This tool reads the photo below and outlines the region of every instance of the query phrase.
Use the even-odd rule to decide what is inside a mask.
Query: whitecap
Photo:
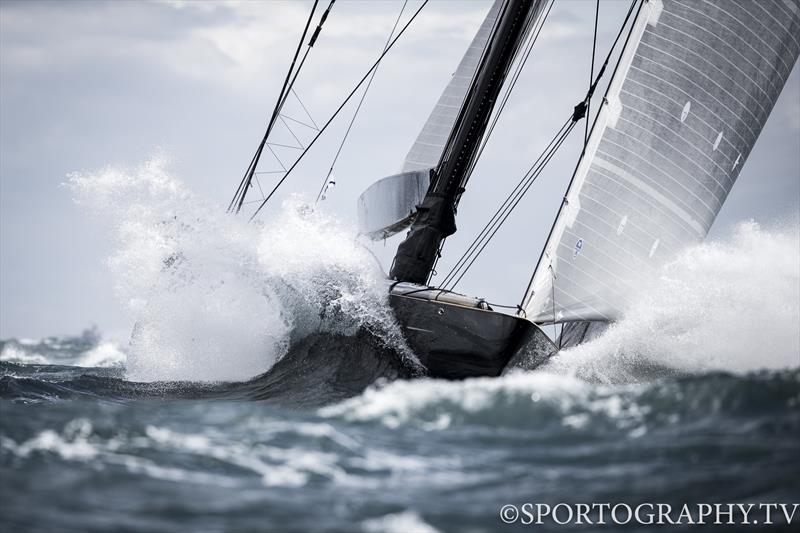
[[[361,523],[362,532],[370,533],[438,533],[439,530],[427,523],[414,511],[407,510],[400,513],[389,514],[376,518],[366,520]]]

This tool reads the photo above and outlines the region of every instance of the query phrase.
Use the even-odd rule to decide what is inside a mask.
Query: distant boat
[[[756,141],[796,61],[800,47],[800,5],[797,0],[633,0],[613,46],[621,48],[616,64],[608,64],[610,82],[543,250],[515,315],[498,312],[483,300],[453,293],[453,276],[437,287],[429,285],[444,239],[456,231],[456,209],[504,101],[501,90],[509,91],[551,9],[552,0],[496,0],[407,156],[400,173],[375,182],[358,199],[359,230],[374,239],[384,239],[408,228],[408,235],[399,246],[388,276],[393,280],[388,298],[409,344],[432,376],[457,379],[475,376],[497,376],[509,365],[522,361],[531,368],[564,347],[579,344],[620,317],[632,294],[682,249],[705,238]],[[586,114],[596,83],[577,106],[553,141],[565,136]],[[497,214],[505,217],[532,182],[522,182]],[[244,179],[232,203],[240,207],[253,184]],[[540,328],[563,323],[560,338],[554,343]],[[459,264],[462,271],[482,248],[475,248]],[[560,143],[546,148],[538,173]],[[487,226],[491,233],[505,219],[495,218]],[[502,185],[504,176],[479,176]],[[475,239],[479,246],[494,234],[486,233]],[[517,235],[519,246],[526,246],[525,235]],[[598,72],[597,81],[605,72],[605,63]]]

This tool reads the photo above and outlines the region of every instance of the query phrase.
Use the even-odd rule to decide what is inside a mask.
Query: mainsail
[[[722,206],[788,78],[800,51],[800,5],[797,0],[648,0],[642,5],[580,162],[522,305],[529,319],[541,322],[562,322],[588,320],[610,321],[620,317],[637,287],[686,246],[704,239]]]
[[[407,171],[433,168],[438,164],[463,102],[491,34],[503,0],[495,0],[448,84],[439,99],[406,157],[402,170]]]
[[[407,155],[402,168],[402,173],[378,181],[365,191],[358,200],[359,231],[376,239],[382,239],[400,231],[411,223],[416,206],[422,202],[430,182],[428,171],[437,165],[479,64],[495,24],[503,0],[495,0],[460,62]]]

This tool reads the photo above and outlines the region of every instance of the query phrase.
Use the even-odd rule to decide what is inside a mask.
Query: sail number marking
[[[581,251],[583,247],[583,239],[579,238],[575,244],[573,254],[573,258],[576,258]]]

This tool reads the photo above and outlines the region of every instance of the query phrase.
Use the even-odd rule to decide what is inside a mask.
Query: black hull
[[[390,294],[390,303],[404,331],[408,344],[428,370],[430,376],[438,378],[455,379],[484,376],[499,376],[507,366],[533,368],[555,353],[556,349],[548,337],[533,323],[526,319],[490,310],[397,294]]]

